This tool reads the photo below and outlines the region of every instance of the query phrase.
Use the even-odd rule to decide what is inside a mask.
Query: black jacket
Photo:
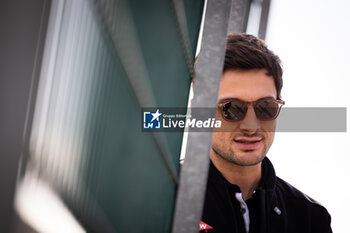
[[[249,233],[331,233],[330,216],[325,208],[286,182],[276,176],[273,166],[269,160],[265,158],[262,163],[262,178],[258,187],[252,197],[246,200],[248,207],[250,219],[250,225]],[[212,233],[216,232],[225,233],[246,233],[241,205],[237,200],[235,196],[235,192],[241,192],[238,186],[229,183],[211,162],[203,213],[201,224],[207,224],[206,230],[200,230],[201,233],[205,232]]]

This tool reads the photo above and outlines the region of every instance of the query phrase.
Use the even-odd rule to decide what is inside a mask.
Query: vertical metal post
[[[247,21],[249,12],[250,0],[207,0],[207,6],[203,32],[202,45],[196,69],[196,77],[194,81],[194,95],[192,107],[204,107],[211,108],[211,111],[206,112],[206,117],[211,118],[215,117],[219,86],[222,74],[225,51],[225,47],[226,37],[228,32],[242,32],[246,30]],[[202,213],[207,181],[208,170],[209,166],[209,155],[212,137],[212,132],[191,132],[190,130],[186,152],[186,158],[180,176],[180,182],[178,190],[172,232],[175,233],[190,233],[198,232],[198,226]],[[196,118],[197,113],[193,113],[192,117]]]
[[[202,45],[200,54],[196,69],[196,77],[194,81],[194,95],[192,107],[204,107],[213,108],[210,112],[208,111],[206,117],[211,118],[215,117],[218,91],[222,73],[225,48],[226,35],[227,35],[232,4],[232,0],[208,0],[206,14],[203,31]],[[212,132],[189,132],[189,136],[186,153],[186,160],[183,166],[180,177],[180,184],[178,190],[173,223],[173,233],[190,233],[198,232],[198,225],[201,217],[206,187],[209,164],[209,154],[212,137]]]
[[[271,0],[263,0],[261,4],[261,13],[259,27],[258,37],[261,39],[265,40],[267,27],[269,11],[270,7],[270,4]]]
[[[233,0],[230,19],[229,28],[228,32],[245,32],[247,27],[248,17],[250,9],[251,0]]]

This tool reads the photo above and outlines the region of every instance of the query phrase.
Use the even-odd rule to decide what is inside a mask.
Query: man
[[[201,232],[239,233],[244,232],[257,233],[315,233],[332,232],[330,225],[330,216],[325,208],[318,203],[275,175],[273,166],[266,155],[273,142],[276,121],[280,108],[284,103],[281,99],[282,77],[282,70],[279,58],[271,51],[267,47],[265,43],[253,36],[245,34],[230,34],[227,38],[227,45],[223,73],[220,85],[218,98],[217,119],[222,121],[222,129],[213,133],[213,137],[210,157],[211,161],[204,207],[200,228]]]

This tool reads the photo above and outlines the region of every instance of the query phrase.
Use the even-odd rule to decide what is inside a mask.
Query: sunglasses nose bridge
[[[258,118],[257,117],[253,106],[250,105],[252,104],[249,104],[245,116],[242,120],[240,124],[240,128],[245,131],[249,131],[254,132],[258,129],[260,128],[260,123]]]

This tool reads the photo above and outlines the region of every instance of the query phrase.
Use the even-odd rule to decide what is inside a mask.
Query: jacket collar
[[[262,175],[258,188],[259,189],[267,190],[274,189],[276,181],[276,176],[274,168],[270,160],[266,157],[265,157],[262,162]]]
[[[259,184],[254,195],[259,201],[261,207],[259,213],[260,224],[259,228],[261,233],[275,232],[284,233],[286,228],[285,221],[279,220],[277,225],[271,226],[271,217],[276,215],[271,213],[275,213],[274,208],[283,209],[278,202],[275,189],[277,180],[276,176],[275,171],[272,164],[269,159],[265,157],[262,162],[262,176]],[[222,190],[226,189],[230,193],[241,192],[239,187],[237,185],[231,184],[227,181],[217,169],[211,161],[210,162],[209,177],[208,181],[217,183],[218,184],[222,184],[223,189]],[[218,191],[221,189],[219,187]]]

